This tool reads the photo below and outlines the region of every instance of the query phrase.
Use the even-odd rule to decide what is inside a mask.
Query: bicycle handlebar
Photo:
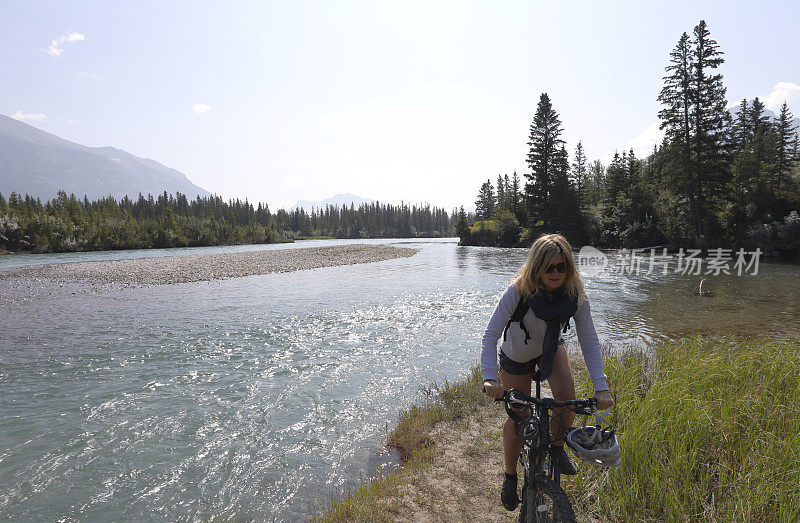
[[[504,390],[503,397],[495,399],[494,401],[503,401],[507,404],[513,403],[515,404],[536,405],[551,409],[559,407],[574,407],[573,410],[576,414],[591,414],[595,412],[597,404],[596,398],[588,398],[584,400],[575,400],[557,401],[552,398],[536,398],[529,396],[518,389]]]

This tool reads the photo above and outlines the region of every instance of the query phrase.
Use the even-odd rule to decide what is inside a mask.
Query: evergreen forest
[[[272,243],[310,237],[353,238],[402,237],[439,237],[451,235],[451,216],[443,209],[424,205],[365,203],[358,206],[329,206],[307,212],[300,208],[288,212],[282,209],[272,214],[267,205],[238,200],[224,201],[218,196],[188,200],[184,194],[169,195],[165,192],[157,197],[140,195],[135,201],[125,197],[118,201],[111,197],[90,201],[61,192],[53,200],[43,203],[38,199],[13,193],[7,199],[0,193],[0,249],[15,252],[58,252]]]
[[[646,158],[637,158],[632,150],[617,152],[608,165],[586,159],[582,142],[577,143],[571,159],[562,136],[563,125],[547,93],[542,93],[529,131],[527,163],[529,170],[520,177],[516,172],[499,176],[494,184],[490,178],[479,188],[474,218],[460,210],[454,225],[463,245],[528,246],[543,232],[562,232],[574,246],[588,244],[604,248],[637,248],[657,246],[676,246],[705,249],[721,247],[761,249],[770,253],[800,251],[800,147],[794,118],[785,101],[775,118],[770,118],[760,98],[742,101],[730,111],[723,79],[717,68],[725,62],[719,44],[712,39],[705,21],[700,21],[690,35],[684,32],[670,53],[662,88],[657,98],[661,106],[658,116],[665,137]]]

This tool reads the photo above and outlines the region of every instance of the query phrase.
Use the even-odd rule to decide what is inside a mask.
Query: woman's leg
[[[575,400],[575,393],[574,378],[567,354],[565,345],[561,344],[558,348],[554,360],[552,372],[548,382],[552,391],[554,399],[557,401]],[[571,427],[574,424],[575,414],[571,409],[563,408],[558,408],[553,413],[553,417],[551,421],[551,431],[556,445],[563,445],[564,443],[562,436],[564,429]]]
[[[522,447],[522,439],[515,433],[513,420],[507,416],[503,430],[503,439],[505,462],[505,472],[509,474],[515,475],[517,463]],[[532,374],[514,375],[509,373],[502,369],[500,370],[501,382],[505,390],[517,388],[529,396],[531,393]]]

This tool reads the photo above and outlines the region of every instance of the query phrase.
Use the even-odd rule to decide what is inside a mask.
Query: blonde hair
[[[545,292],[545,288],[541,282],[541,278],[545,273],[546,269],[558,255],[562,253],[566,268],[565,280],[562,285],[566,293],[572,297],[577,298],[579,303],[585,298],[584,286],[574,260],[572,249],[568,241],[561,234],[542,234],[533,244],[530,249],[526,260],[520,269],[517,275],[512,281],[522,297],[533,295]]]

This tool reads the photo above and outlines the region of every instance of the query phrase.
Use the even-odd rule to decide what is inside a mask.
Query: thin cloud
[[[767,109],[777,112],[785,101],[790,107],[800,105],[800,85],[790,82],[779,82],[774,86],[772,91],[767,95],[758,95],[758,97],[764,104]],[[728,103],[727,109],[736,108],[736,113],[741,104],[741,100],[735,100]],[[754,98],[747,97],[748,103]]]
[[[59,39],[52,40],[50,46],[44,51],[48,54],[55,57],[60,57],[63,52],[63,43],[75,43],[85,41],[85,35],[75,32],[71,32],[69,33],[58,38]]]
[[[773,88],[772,92],[763,98],[764,103],[766,108],[770,109],[777,112],[785,101],[790,106],[792,106],[798,102],[800,102],[800,85],[789,82],[778,82]]]
[[[87,72],[77,72],[76,75],[80,77],[88,78],[97,81],[106,81],[106,78],[98,74],[91,73]]]
[[[43,121],[47,119],[47,117],[45,114],[37,113],[24,113],[23,114],[21,110],[17,110],[11,117],[20,121]]]
[[[204,104],[194,104],[193,109],[193,113],[196,114],[204,114],[209,112],[211,108],[210,105]]]

